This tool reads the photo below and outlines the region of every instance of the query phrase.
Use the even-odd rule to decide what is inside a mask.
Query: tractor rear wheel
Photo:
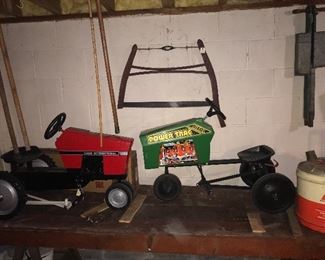
[[[128,207],[133,198],[132,192],[132,188],[131,188],[126,184],[122,182],[116,182],[118,183],[113,183],[107,190],[105,194],[105,201],[108,206],[115,209],[124,209]]]
[[[250,187],[252,187],[257,180],[261,177],[267,174],[271,173],[275,173],[275,167],[272,161],[270,160],[269,160],[265,162],[245,162],[241,163],[240,168],[240,176],[244,183],[246,184]]]
[[[170,201],[175,199],[180,195],[182,187],[179,179],[176,175],[168,173],[167,173],[160,175],[155,181],[153,187],[154,193],[157,198],[164,201]]]
[[[252,188],[252,199],[257,208],[268,213],[278,213],[286,211],[294,202],[296,193],[295,188],[293,184],[290,179],[283,175],[278,173],[272,173],[263,176],[256,181]]]
[[[25,204],[26,200],[26,196],[24,187],[20,180],[11,174],[6,172],[0,174],[0,219],[7,219],[12,217],[16,215],[22,208]]]

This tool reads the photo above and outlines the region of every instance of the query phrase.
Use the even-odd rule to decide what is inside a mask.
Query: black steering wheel
[[[205,98],[206,102],[210,105],[210,108],[208,112],[207,111],[207,116],[209,117],[213,117],[211,116],[216,115],[224,120],[226,120],[226,117],[217,105],[212,102],[209,98]]]
[[[55,117],[48,126],[44,134],[44,138],[47,139],[49,139],[55,135],[58,131],[62,131],[62,126],[65,121],[66,117],[66,115],[65,113],[61,113]]]

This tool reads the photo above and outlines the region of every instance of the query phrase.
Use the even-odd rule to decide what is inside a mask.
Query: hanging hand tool
[[[118,118],[117,114],[117,110],[113,85],[110,67],[107,44],[106,39],[104,24],[103,19],[101,6],[101,2],[100,0],[96,0],[97,13],[98,17],[99,26],[103,51],[104,60],[105,64],[107,80],[108,80],[108,85],[110,96],[111,105],[112,109],[114,124],[115,129],[115,133],[119,133],[120,132]]]
[[[312,128],[315,115],[315,68],[325,66],[325,56],[324,52],[325,34],[324,32],[316,32],[316,15],[321,11],[325,11],[325,8],[318,8],[314,5],[308,5],[305,9],[301,9],[293,10],[293,14],[302,13],[306,13],[306,28],[305,33],[296,35],[295,66],[295,75],[304,75],[304,124]]]

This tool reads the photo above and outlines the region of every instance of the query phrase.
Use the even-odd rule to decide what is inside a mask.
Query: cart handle
[[[217,105],[212,102],[209,98],[205,98],[206,102],[210,105],[210,107],[206,115],[207,117],[211,117],[215,115],[218,115],[216,116],[223,118],[221,119],[226,120],[226,117]]]

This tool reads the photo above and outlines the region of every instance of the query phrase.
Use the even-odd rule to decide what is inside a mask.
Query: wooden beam
[[[103,6],[104,6],[106,10],[110,10],[114,11],[115,9],[115,0],[103,0],[101,1]]]
[[[231,4],[223,3],[222,5],[204,6],[187,7],[177,8],[159,8],[153,9],[137,10],[117,11],[109,10],[103,13],[103,17],[112,17],[132,15],[147,14],[167,14],[165,15],[173,14],[177,15],[178,14],[194,13],[205,12],[216,12],[232,10],[260,9],[265,8],[286,7],[298,5],[305,5],[310,4],[310,0],[269,0],[271,1],[263,2],[245,3]],[[37,16],[20,17],[12,18],[0,18],[0,23],[8,23],[31,22],[49,21],[58,20],[62,20],[75,19],[86,18],[90,17],[88,13],[76,14],[59,15]],[[314,0],[313,3],[316,4],[324,4],[324,0]]]
[[[60,4],[60,0],[28,0],[31,2],[41,7],[54,14],[62,14],[61,6]]]

